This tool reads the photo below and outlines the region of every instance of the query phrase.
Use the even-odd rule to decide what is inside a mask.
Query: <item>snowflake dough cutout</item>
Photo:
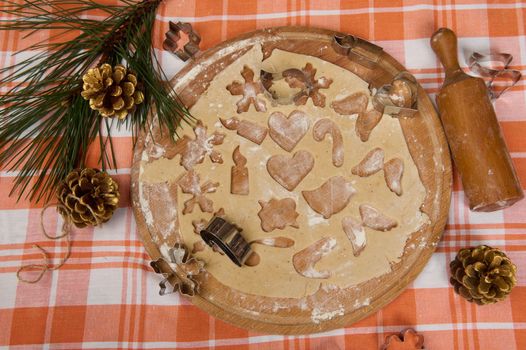
[[[207,126],[203,125],[202,121],[199,120],[193,130],[195,135],[195,140],[186,135],[177,142],[185,146],[182,146],[179,152],[181,155],[181,160],[180,164],[188,171],[193,169],[194,165],[202,163],[207,155],[213,163],[223,163],[223,159],[221,153],[213,149],[214,146],[222,144],[226,135],[216,131],[209,136],[207,134]]]
[[[220,183],[207,181],[203,184],[200,184],[200,176],[193,170],[189,170],[178,182],[178,183],[184,193],[193,195],[192,198],[184,202],[183,214],[192,213],[196,203],[198,204],[202,212],[206,212],[213,213],[213,203],[210,199],[206,197],[207,193],[215,193]]]
[[[315,77],[317,70],[308,62],[303,69],[291,69],[285,70],[282,74],[290,88],[298,88],[302,89],[293,98],[295,105],[305,105],[308,99],[310,98],[315,106],[321,107],[325,107],[326,96],[319,92],[320,89],[328,89],[333,81],[329,78],[323,77],[316,79]]]
[[[239,95],[244,96],[236,103],[237,107],[237,113],[247,112],[251,104],[253,105],[257,112],[266,112],[266,104],[264,100],[257,97],[257,95],[264,93],[264,88],[261,82],[254,82],[254,72],[246,65],[242,69],[241,74],[245,82],[234,81],[225,88],[233,95]]]

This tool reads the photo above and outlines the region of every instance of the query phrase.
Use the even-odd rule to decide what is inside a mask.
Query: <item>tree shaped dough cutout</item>
[[[284,155],[275,155],[269,158],[267,162],[267,170],[272,178],[286,189],[292,192],[296,187],[310,172],[314,166],[314,156],[309,152],[304,150],[300,150],[291,157]]]
[[[313,66],[311,63],[307,63],[303,69],[287,69],[282,74],[290,88],[299,88],[301,89],[293,98],[295,105],[305,105],[310,97],[315,106],[321,107],[325,107],[325,103],[326,97],[318,90],[323,89],[328,89],[332,83],[332,79],[323,77],[317,79],[315,78],[317,70]]]
[[[264,100],[258,97],[258,95],[263,94],[265,90],[261,82],[254,82],[254,71],[246,65],[242,69],[241,74],[245,82],[234,81],[225,88],[233,95],[239,95],[243,97],[236,103],[237,107],[237,113],[248,112],[251,103],[258,112],[266,112],[266,104]]]

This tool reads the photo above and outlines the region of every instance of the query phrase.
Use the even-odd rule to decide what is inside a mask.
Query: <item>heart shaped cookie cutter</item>
[[[475,74],[488,79],[487,84],[489,95],[492,100],[496,100],[515,85],[520,80],[522,75],[520,71],[508,68],[509,65],[513,59],[512,55],[505,53],[485,53],[473,52],[468,59],[469,69]],[[505,85],[500,84],[503,80],[507,82]]]

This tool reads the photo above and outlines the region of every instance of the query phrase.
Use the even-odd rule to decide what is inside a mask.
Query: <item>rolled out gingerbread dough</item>
[[[390,272],[390,264],[400,260],[407,238],[429,220],[420,210],[426,194],[415,164],[410,155],[398,120],[386,114],[372,132],[367,142],[362,142],[354,131],[357,115],[345,116],[336,113],[330,106],[331,102],[361,91],[370,96],[367,83],[352,73],[333,64],[314,57],[276,50],[264,62],[260,45],[254,47],[215,76],[208,89],[191,109],[191,113],[208,127],[209,134],[216,130],[226,134],[223,144],[213,147],[223,154],[224,164],[216,164],[207,159],[194,167],[203,182],[207,180],[220,183],[217,192],[206,195],[213,201],[214,209],[224,208],[227,219],[241,226],[248,241],[281,236],[294,240],[294,245],[285,249],[257,244],[251,246],[261,257],[258,266],[237,268],[227,257],[206,249],[195,254],[206,263],[206,270],[225,285],[245,293],[274,297],[300,298],[316,292],[322,284],[349,287]],[[267,112],[257,112],[252,105],[247,112],[236,114],[236,103],[241,97],[231,95],[225,87],[235,80],[243,82],[240,72],[246,64],[253,70],[257,81],[261,69],[277,72],[290,68],[301,68],[310,62],[317,70],[316,78],[324,76],[333,80],[329,88],[320,90],[326,97],[326,108],[315,107],[310,100],[303,106],[273,104],[270,98],[259,94],[266,102]],[[235,117],[268,126],[268,115],[278,111],[288,116],[294,110],[304,111],[310,119],[310,128],[291,153],[278,146],[268,135],[260,146],[223,127],[218,119]],[[301,194],[302,191],[316,189],[333,176],[344,176],[357,191],[343,210],[326,219],[311,209]],[[291,155],[298,150],[308,150],[315,158],[314,168],[291,193],[270,177],[265,166],[269,157],[279,154]],[[396,227],[386,233],[365,228],[367,244],[359,256],[354,256],[352,245],[342,228],[342,218],[347,217],[360,218],[359,204],[369,204],[399,223]],[[382,170],[366,178],[353,175],[350,170],[359,163],[367,153],[375,147],[383,148],[386,162],[395,157],[402,159],[405,166],[402,180],[403,196],[398,196],[386,186]],[[273,199],[293,198],[296,202],[298,228],[288,226],[284,229],[264,232],[257,214],[261,208],[258,202]],[[307,278],[297,273],[292,262],[293,255],[324,237],[333,237],[336,241],[336,247],[315,265],[316,271],[330,271],[330,277],[325,279]],[[142,165],[140,182],[153,183],[175,182],[186,170],[179,165],[180,156],[170,159],[162,158]],[[342,134],[344,143],[344,165],[336,168],[332,162],[332,146],[329,136],[324,142],[316,142],[312,136],[312,127],[319,119],[329,118],[336,122]],[[239,145],[242,154],[246,157],[249,174],[249,195],[231,195],[230,190],[230,170],[233,165],[232,152]],[[211,213],[202,213],[197,206],[190,215],[177,212],[184,243],[191,248],[200,238],[193,230],[192,221],[211,218]],[[179,190],[178,195],[179,207],[190,197]],[[185,127],[184,133],[193,138],[191,127]],[[278,87],[283,88],[283,82],[278,82]],[[372,108],[370,101],[367,109]]]

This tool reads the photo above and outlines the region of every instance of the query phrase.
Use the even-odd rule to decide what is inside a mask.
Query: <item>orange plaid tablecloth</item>
[[[468,210],[457,176],[455,181],[448,225],[436,252],[420,276],[399,298],[377,313],[349,327],[325,333],[302,336],[263,335],[236,328],[211,317],[176,295],[159,297],[157,284],[160,278],[150,270],[148,258],[138,237],[130,204],[129,193],[132,146],[130,132],[121,129],[114,135],[120,169],[111,173],[120,182],[122,204],[112,221],[99,228],[74,231],[73,255],[63,268],[48,275],[37,285],[18,283],[14,273],[21,264],[38,261],[41,255],[31,246],[35,241],[55,253],[65,252],[62,244],[44,240],[39,229],[40,205],[7,197],[15,174],[7,172],[0,173],[0,349],[13,348],[107,348],[278,349],[378,349],[387,334],[411,327],[424,334],[426,348],[431,350],[470,349],[526,349],[526,199],[507,210],[491,213],[473,213]],[[442,84],[441,68],[428,43],[433,30],[446,25],[458,33],[461,61],[467,52],[492,50],[511,53],[514,57],[513,66],[526,75],[526,2],[505,1],[485,3],[471,0],[383,1],[350,1],[296,0],[279,1],[249,0],[168,0],[162,4],[157,16],[156,45],[159,50],[169,20],[191,22],[203,38],[202,49],[242,33],[264,27],[288,25],[316,26],[352,33],[377,43],[407,67],[432,96]],[[496,305],[480,307],[469,303],[456,296],[448,285],[448,264],[459,248],[485,243],[505,250],[518,266],[518,285],[507,300]],[[522,184],[526,188],[526,81],[523,77],[518,85],[496,102],[496,110]],[[20,32],[0,32],[0,67],[10,65],[17,59],[10,54],[22,48]],[[183,64],[168,54],[157,50],[169,74],[174,74]],[[46,216],[46,225],[52,232],[60,226],[59,218],[51,209]]]

